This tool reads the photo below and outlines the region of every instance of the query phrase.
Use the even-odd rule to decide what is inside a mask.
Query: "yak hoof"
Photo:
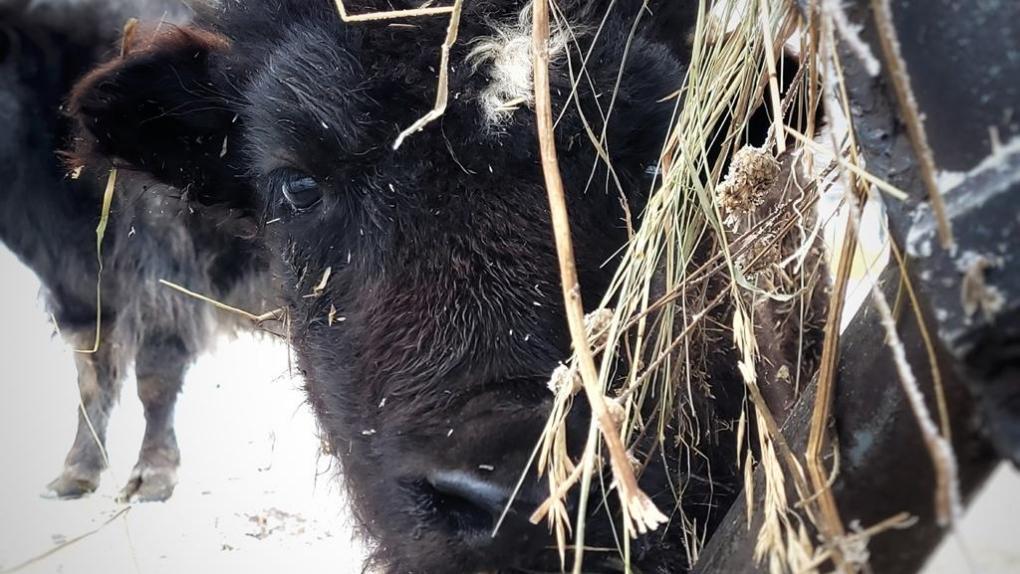
[[[117,499],[120,503],[139,502],[160,502],[165,501],[171,497],[177,483],[176,469],[168,467],[153,467],[138,465],[133,471],[126,485],[121,491]]]
[[[92,493],[98,488],[100,471],[88,470],[77,467],[65,467],[61,475],[47,485],[44,497],[66,500],[79,498]]]

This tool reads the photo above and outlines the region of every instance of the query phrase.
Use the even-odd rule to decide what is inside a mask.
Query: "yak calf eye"
[[[299,172],[289,171],[280,176],[280,189],[285,200],[296,210],[306,210],[318,204],[322,198],[322,192],[317,181],[311,177]]]

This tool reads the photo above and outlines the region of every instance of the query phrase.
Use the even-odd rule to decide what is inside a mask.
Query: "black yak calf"
[[[216,318],[208,305],[178,295],[158,283],[161,278],[256,309],[262,303],[251,294],[268,291],[258,285],[266,265],[251,244],[221,231],[206,220],[190,216],[170,193],[154,193],[129,184],[119,186],[104,243],[100,345],[96,353],[76,352],[75,357],[84,412],[79,412],[78,432],[61,473],[47,488],[56,497],[76,497],[96,490],[105,463],[102,449],[109,413],[118,396],[120,382],[133,361],[147,426],[136,466],[121,495],[126,499],[163,500],[173,493],[180,457],[173,426],[174,405],[188,365],[209,345]],[[106,174],[84,171],[78,179],[71,179],[56,151],[69,145],[72,122],[64,116],[63,105],[73,82],[113,48],[124,20],[133,15],[179,19],[187,13],[169,1],[138,2],[37,2],[27,6],[0,5],[0,212],[0,238],[42,281],[47,302],[65,340],[77,350],[92,350],[96,334],[98,268],[96,238]]]
[[[88,166],[107,162],[148,174],[160,182],[186,189],[197,212],[235,215],[225,225],[259,229],[255,243],[268,249],[292,320],[292,342],[324,437],[340,461],[356,516],[375,549],[373,565],[395,574],[560,569],[547,529],[529,524],[529,514],[548,494],[531,471],[495,536],[493,531],[548,417],[552,397],[546,385],[555,366],[570,355],[556,256],[538,151],[532,96],[529,2],[466,0],[450,68],[450,105],[443,116],[393,149],[399,134],[431,109],[446,18],[344,24],[331,0],[224,1],[189,27],[148,26],[131,36],[126,52],[97,68],[76,87],[71,107],[82,129],[78,152]],[[558,1],[561,18],[550,43],[558,144],[584,300],[597,303],[613,275],[614,256],[627,238],[621,191],[633,213],[640,215],[673,109],[668,100],[683,81],[683,42],[693,26],[693,1]],[[707,533],[732,496],[733,434],[695,457],[724,482],[713,485],[701,475],[671,477],[685,483],[684,513]],[[678,524],[672,529],[642,537],[633,547],[634,566],[642,572],[674,572],[688,567]],[[735,411],[743,397],[733,358],[724,350],[705,359],[717,406]],[[641,483],[665,509],[673,503],[665,457],[653,457]],[[606,509],[593,503],[586,539],[592,546],[615,547]],[[350,13],[417,7],[417,1],[345,2]],[[586,572],[614,569],[614,552],[590,552]],[[590,142],[588,127],[604,137],[614,168],[610,174]],[[571,423],[574,438],[583,439],[588,417],[578,405]],[[705,435],[733,432],[725,411]],[[634,20],[648,6],[657,16]]]

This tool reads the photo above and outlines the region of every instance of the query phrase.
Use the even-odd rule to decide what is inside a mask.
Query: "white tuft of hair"
[[[503,126],[520,106],[532,107],[533,103],[532,20],[532,7],[530,2],[519,14],[516,22],[494,24],[492,35],[477,39],[473,48],[468,55],[468,61],[476,72],[483,69],[491,81],[480,93],[479,100],[487,125],[491,129]],[[567,33],[553,22],[549,42],[549,57],[552,62],[564,53],[567,47]]]

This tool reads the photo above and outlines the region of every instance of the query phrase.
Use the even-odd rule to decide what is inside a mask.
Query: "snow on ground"
[[[923,574],[1020,574],[1020,538],[1017,521],[1020,516],[1020,473],[1013,467],[1002,465],[993,475],[969,508],[959,526],[958,533],[947,538],[930,560]]]
[[[270,340],[246,335],[235,340],[223,339],[213,353],[203,356],[190,371],[177,410],[177,435],[182,454],[179,485],[168,503],[133,505],[127,513],[88,537],[23,570],[27,573],[108,574],[178,574],[184,572],[242,572],[360,573],[362,550],[353,541],[343,499],[327,457],[318,458],[319,445],[311,412],[304,404],[298,378],[289,376],[286,347]],[[40,497],[47,483],[57,476],[76,429],[77,388],[72,354],[54,332],[38,296],[38,280],[0,246],[0,307],[4,319],[0,331],[0,382],[4,397],[0,404],[0,573],[98,527],[123,507],[113,501],[134,466],[145,423],[132,379],[127,379],[110,423],[108,447],[111,464],[97,493],[79,501],[54,501]]]
[[[111,418],[108,447],[113,468],[105,473],[99,493],[79,501],[57,501],[41,498],[44,485],[57,475],[76,428],[77,389],[71,353],[54,332],[39,299],[37,278],[0,246],[0,385],[4,393],[0,405],[0,574],[95,529],[99,531],[19,570],[28,574],[177,574],[187,572],[342,574],[360,572],[363,550],[353,540],[343,499],[326,457],[319,458],[315,425],[295,377],[288,375],[287,351],[280,343],[247,335],[235,340],[223,339],[214,352],[202,357],[189,373],[177,414],[177,433],[183,459],[176,492],[168,503],[135,505],[107,525],[102,525],[124,508],[113,501],[135,461],[144,424],[133,380],[126,380],[120,401]],[[942,547],[925,574],[987,573],[1000,574],[1020,572],[1020,548],[1016,543],[1015,519],[1020,515],[1020,474],[1003,467],[969,512],[957,536]]]

